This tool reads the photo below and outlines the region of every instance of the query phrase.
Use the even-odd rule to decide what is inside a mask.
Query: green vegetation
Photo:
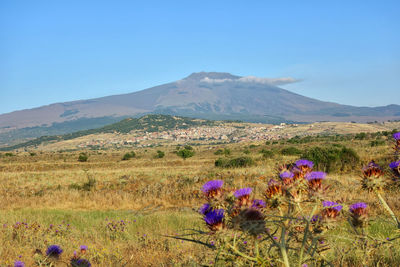
[[[125,153],[123,157],[122,156],[122,160],[128,160],[135,157],[136,155],[137,154],[133,151]]]
[[[79,154],[78,159],[79,162],[87,162],[88,160],[88,154],[83,152]]]
[[[239,158],[228,159],[220,158],[215,161],[215,165],[216,167],[225,168],[237,168],[248,167],[254,165],[255,163],[253,159],[249,157],[237,157]]]
[[[229,148],[225,148],[223,149],[219,149],[213,153],[215,154],[213,155],[222,155],[229,156],[231,154],[231,150]]]
[[[264,158],[272,158],[274,155],[273,151],[264,149],[260,150],[260,152]]]
[[[186,159],[194,156],[195,153],[193,149],[189,149],[186,148],[179,150],[175,153],[178,155],[178,156],[184,159]]]
[[[301,155],[302,153],[303,152],[299,149],[295,147],[291,146],[289,147],[284,148],[281,150],[281,154],[284,155],[293,155],[291,156]]]
[[[165,154],[163,151],[159,150],[157,150],[155,157],[156,158],[164,158]]]
[[[310,160],[314,162],[316,169],[325,171],[326,172],[345,172],[353,170],[358,168],[360,161],[359,157],[355,150],[348,148],[344,146],[342,148],[332,147],[313,147],[307,150],[303,153],[301,157]]]

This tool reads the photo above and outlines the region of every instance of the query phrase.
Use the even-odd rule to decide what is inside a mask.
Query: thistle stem
[[[285,242],[285,235],[286,229],[284,226],[282,227],[281,240],[280,245],[279,245],[282,257],[282,258],[284,262],[285,267],[290,267],[290,266],[287,253]]]
[[[400,229],[400,223],[399,221],[392,210],[382,196],[377,190],[375,190],[375,194],[376,194],[379,200],[385,209],[390,215],[397,225],[397,228]]]
[[[315,204],[308,218],[307,219],[307,223],[305,231],[303,238],[302,244],[300,252],[299,261],[299,267],[302,265],[304,251],[308,236],[309,228],[310,221],[311,221],[314,214],[317,208],[318,204]]]
[[[257,262],[257,259],[253,257],[251,257],[243,253],[236,249],[236,247],[231,246],[233,245],[228,244],[228,245],[233,251],[235,253],[238,255],[243,257],[251,261],[256,262]]]

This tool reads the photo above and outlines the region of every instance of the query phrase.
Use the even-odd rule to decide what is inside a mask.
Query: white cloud
[[[274,85],[281,85],[293,83],[302,81],[291,77],[273,78],[266,78],[251,76],[246,76],[236,79],[213,79],[206,77],[201,80],[201,82],[212,83],[220,83],[229,82],[236,81],[234,82],[253,83],[263,84]]]

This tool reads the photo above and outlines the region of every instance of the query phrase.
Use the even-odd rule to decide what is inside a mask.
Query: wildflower
[[[393,138],[397,141],[400,140],[400,132],[396,132],[398,133],[393,134]]]
[[[56,245],[52,245],[48,247],[46,253],[47,256],[57,258],[60,256],[63,251],[60,246]]]
[[[240,206],[248,206],[246,205],[250,204],[250,195],[252,191],[252,188],[243,188],[234,192],[234,195],[238,200]]]
[[[321,221],[322,217],[319,215],[313,215],[310,221],[312,222],[310,223],[317,223]]]
[[[209,198],[213,198],[221,196],[222,190],[221,188],[224,182],[221,180],[212,180],[210,181],[209,181],[203,185],[202,190],[208,199]]]
[[[72,267],[91,267],[91,263],[86,259],[78,259],[73,258],[70,262]]]
[[[210,211],[212,209],[210,204],[208,203],[204,204],[203,205],[199,210],[199,213],[204,215]]]
[[[21,261],[15,261],[14,263],[14,267],[25,267],[25,263]]]
[[[350,206],[350,212],[359,216],[366,214],[366,212],[367,204],[363,202],[357,202],[359,203],[355,203]]]
[[[359,202],[351,205],[349,209],[351,214],[352,221],[351,221],[354,227],[361,227],[365,225],[365,220],[367,216],[367,204],[363,202]]]
[[[324,180],[326,176],[326,173],[318,171],[313,171],[315,172],[311,172],[305,175],[305,178],[308,182],[310,188],[314,190],[317,190],[322,188],[322,180]]]
[[[379,177],[383,175],[383,171],[378,164],[376,164],[373,160],[369,162],[368,165],[363,168],[363,171],[364,177]]]
[[[263,200],[258,199],[254,199],[252,203],[252,206],[250,207],[258,209],[265,208],[266,204]]]
[[[291,172],[286,171],[281,173],[279,174],[281,175],[279,175],[285,185],[291,184],[292,183],[294,179],[293,180],[294,174]]]
[[[221,230],[223,228],[224,210],[222,209],[216,209],[210,211],[205,215],[204,219],[208,227],[213,231]]]
[[[278,195],[282,194],[282,188],[281,184],[273,179],[271,179],[268,183],[268,187],[266,191],[265,190],[265,195],[267,199],[270,199],[275,196]]]
[[[81,245],[80,247],[81,253],[84,253],[82,254],[86,253],[87,249],[88,251],[88,246],[85,245]]]
[[[304,159],[300,159],[295,162],[296,170],[302,174],[305,174],[311,172],[314,165],[315,164],[311,161]]]
[[[330,201],[323,201],[323,205],[324,209],[322,212],[323,219],[324,218],[328,219],[332,219],[336,218],[340,211],[342,210],[343,206],[338,204],[338,203]]]
[[[271,179],[268,183],[268,188],[266,189],[264,194],[266,198],[269,205],[269,206],[273,207],[277,207],[279,206],[281,202],[281,198],[283,195],[282,184],[281,184],[273,179]]]
[[[389,166],[395,174],[396,175],[400,177],[400,160],[394,162],[391,162],[389,165]]]
[[[362,188],[367,190],[369,191],[378,190],[382,189],[385,183],[383,179],[383,175],[384,173],[381,167],[373,161],[369,162],[367,166],[366,166],[362,169],[363,173],[362,184]]]

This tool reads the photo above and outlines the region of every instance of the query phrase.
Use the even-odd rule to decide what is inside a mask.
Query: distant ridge
[[[395,104],[381,107],[358,107],[322,101],[300,95],[276,86],[297,80],[290,78],[280,78],[276,79],[260,78],[251,76],[243,77],[221,72],[198,72],[190,75],[180,80],[127,94],[109,96],[100,98],[53,104],[32,109],[17,111],[0,115],[0,144],[11,143],[17,139],[12,136],[19,136],[25,140],[50,133],[58,134],[94,128],[114,122],[127,117],[135,117],[152,113],[175,115],[197,118],[225,120],[226,119],[268,123],[291,122],[338,121],[349,121],[361,122],[395,120],[400,119],[400,106]],[[68,126],[80,124],[80,128]]]

